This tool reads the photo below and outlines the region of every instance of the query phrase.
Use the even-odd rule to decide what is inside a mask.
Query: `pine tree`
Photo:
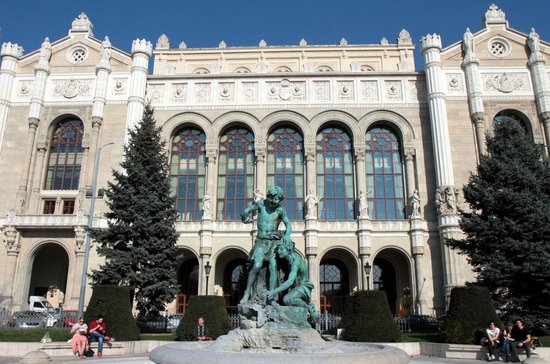
[[[509,319],[521,317],[536,323],[550,314],[550,170],[548,162],[542,160],[541,145],[534,145],[517,121],[505,119],[494,125],[494,136],[487,138],[488,153],[481,158],[476,174],[472,174],[463,190],[465,200],[470,204],[470,211],[463,212],[460,225],[466,237],[461,240],[450,240],[449,244],[466,256],[478,276],[478,282],[489,289],[504,318]]]
[[[133,293],[139,316],[153,316],[164,310],[165,304],[173,300],[177,292],[176,270],[178,263],[176,243],[178,238],[175,228],[176,214],[174,207],[174,199],[171,195],[167,158],[165,151],[165,142],[161,140],[160,129],[155,126],[154,111],[147,104],[142,120],[134,130],[129,130],[129,143],[124,149],[124,158],[121,171],[113,171],[114,183],[109,183],[106,193],[107,201],[110,212],[106,213],[108,228],[93,230],[93,236],[99,243],[97,250],[99,255],[105,257],[106,261],[98,270],[94,271],[92,277],[95,284],[107,284],[128,285]]]

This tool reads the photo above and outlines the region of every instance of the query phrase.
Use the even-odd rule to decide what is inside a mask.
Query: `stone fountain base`
[[[284,363],[317,364],[321,362],[353,364],[358,363],[394,364],[409,363],[409,357],[407,353],[400,349],[385,345],[346,342],[342,341],[326,341],[313,329],[296,328],[292,329],[279,324],[268,322],[262,328],[246,329],[236,329],[212,342],[172,343],[154,349],[149,356],[150,361],[160,364],[179,364],[188,363],[192,364],[209,363],[237,364],[248,363]]]

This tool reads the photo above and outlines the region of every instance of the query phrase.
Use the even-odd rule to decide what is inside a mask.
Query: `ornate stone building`
[[[240,212],[270,185],[281,185],[286,193],[285,205],[293,226],[292,240],[309,265],[315,301],[322,311],[339,312],[343,297],[357,289],[384,289],[394,312],[442,314],[450,288],[476,278],[462,258],[444,244],[445,238],[459,236],[457,207],[461,204],[460,191],[484,150],[484,137],[499,116],[512,116],[525,126],[536,142],[547,145],[550,134],[550,87],[547,63],[550,45],[540,40],[534,30],[526,35],[509,27],[503,11],[492,5],[485,14],[485,27],[474,34],[467,29],[463,39],[443,49],[439,34],[425,35],[419,45],[425,61],[425,69],[417,72],[414,61],[415,46],[407,30],[400,31],[395,44],[383,39],[379,44],[349,45],[343,38],[339,45],[315,46],[302,41],[297,46],[270,46],[263,41],[256,47],[227,47],[223,41],[213,49],[188,49],[183,42],[174,48],[163,34],[154,46],[146,40],[134,40],[129,54],[93,36],[91,21],[83,14],[74,20],[67,37],[51,42],[46,38],[40,49],[24,55],[18,44],[4,43],[1,50],[0,95],[0,207],[3,244],[0,254],[0,306],[16,310],[25,308],[30,294],[44,294],[52,285],[64,292],[67,310],[78,306],[93,177],[98,176],[98,187],[106,186],[113,168],[119,168],[127,130],[139,122],[145,102],[150,101],[167,143],[172,184],[178,212],[179,248],[184,260],[176,273],[182,291],[168,311],[183,310],[188,295],[205,294],[209,278],[208,293],[226,296],[228,306],[234,306],[239,299],[247,253],[253,245],[254,225],[240,223]],[[106,226],[104,200],[96,198],[92,225]],[[97,268],[101,262],[92,245],[88,268]],[[208,278],[204,268],[208,261],[213,266]]]

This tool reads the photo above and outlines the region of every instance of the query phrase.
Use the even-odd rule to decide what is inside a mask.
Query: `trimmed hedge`
[[[490,296],[489,292],[486,288],[477,286],[454,287],[451,292],[449,309],[443,323],[441,334],[441,342],[463,344],[478,344],[486,329],[489,321],[493,321],[498,326],[502,326]]]
[[[400,340],[400,332],[393,319],[389,306],[385,292],[381,291],[357,291],[351,296],[347,297],[343,316],[339,326],[344,329],[343,339],[350,341],[367,342],[396,342]]]
[[[98,285],[93,287],[93,292],[86,311],[84,317],[87,324],[98,317],[98,315],[103,315],[105,321],[107,326],[107,335],[111,336],[119,340],[129,341],[134,340],[140,340],[140,331],[132,314],[129,287],[109,285]]]
[[[189,302],[185,316],[182,319],[176,331],[177,340],[184,341],[190,341],[194,340],[193,333],[199,317],[203,317],[208,328],[210,336],[214,339],[220,336],[228,333],[231,328],[231,324],[226,310],[224,298],[219,296],[192,296]]]

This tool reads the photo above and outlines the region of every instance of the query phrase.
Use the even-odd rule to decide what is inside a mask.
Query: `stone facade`
[[[338,45],[314,46],[303,40],[297,46],[272,46],[263,41],[256,47],[227,47],[224,42],[212,49],[171,48],[169,37],[161,35],[154,46],[148,40],[134,40],[130,55],[93,36],[91,21],[83,14],[76,18],[66,38],[51,42],[46,38],[40,49],[27,54],[15,43],[2,44],[0,75],[0,167],[4,172],[0,177],[0,224],[4,245],[0,258],[0,307],[25,310],[29,294],[42,294],[47,287],[56,286],[65,292],[65,309],[76,309],[79,300],[91,190],[97,153],[102,153],[98,169],[98,186],[105,186],[121,160],[127,131],[140,120],[145,102],[150,102],[169,148],[181,130],[192,126],[204,135],[205,182],[193,201],[200,203],[207,194],[208,205],[198,219],[186,218],[185,211],[177,225],[183,262],[177,273],[184,295],[205,294],[208,281],[203,266],[212,263],[207,294],[226,294],[230,307],[239,293],[239,272],[253,243],[254,227],[220,215],[221,167],[220,139],[226,131],[237,125],[253,133],[253,189],[264,193],[270,181],[270,136],[277,128],[288,127],[300,135],[303,167],[298,206],[308,205],[307,214],[293,219],[293,241],[308,263],[314,288],[313,301],[324,310],[336,312],[340,298],[357,289],[385,289],[394,313],[443,314],[450,288],[476,279],[463,258],[443,244],[446,238],[460,236],[458,209],[462,204],[459,192],[485,148],[484,136],[499,115],[512,115],[525,125],[536,143],[549,144],[550,122],[549,44],[540,40],[534,30],[526,35],[509,27],[504,12],[493,5],[485,15],[485,28],[475,33],[466,31],[463,39],[443,49],[439,34],[425,35],[419,45],[425,61],[424,70],[416,71],[413,54],[415,47],[407,30],[401,30],[394,45],[384,39],[378,44],[352,45],[343,39]],[[348,135],[351,147],[351,202],[357,207],[348,218],[325,218],[315,210],[324,204],[323,197],[307,205],[304,195],[322,196],[318,149],[320,133],[327,127],[340,128]],[[376,218],[368,176],[369,131],[379,126],[393,131],[398,144],[403,214],[393,218]],[[79,120],[83,125],[78,155],[79,174],[71,188],[51,188],[51,167],[54,163],[52,135],[63,120]],[[93,226],[106,226],[104,200],[96,199]],[[95,269],[102,263],[92,246],[88,268]],[[183,295],[167,308],[170,312],[183,309]],[[373,267],[367,276],[364,265]]]

